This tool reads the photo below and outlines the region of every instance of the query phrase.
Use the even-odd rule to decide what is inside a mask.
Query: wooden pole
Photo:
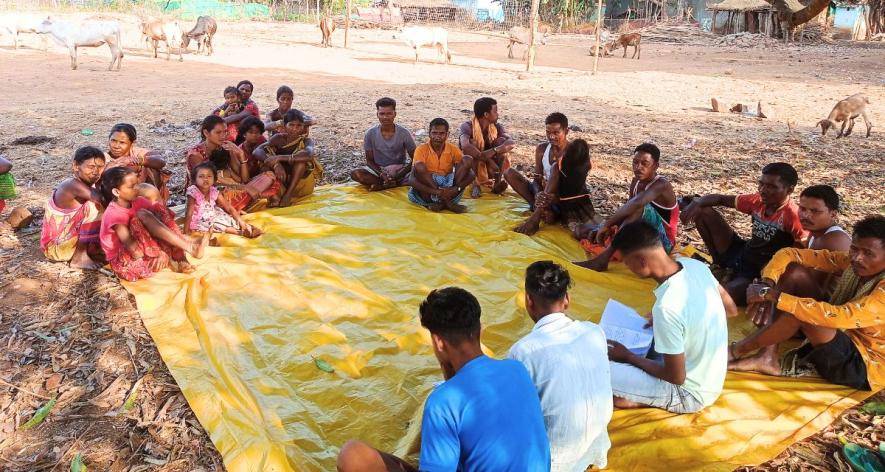
[[[540,0],[532,0],[531,6],[530,29],[528,56],[527,60],[526,69],[527,72],[531,72],[534,67],[536,34],[538,26],[538,13]]]
[[[316,0],[316,14],[317,24],[319,24],[321,18],[320,17],[320,0]]]
[[[598,62],[600,51],[600,43],[602,27],[602,0],[597,0],[597,20],[595,30],[594,61],[592,75],[596,75],[598,67]]]
[[[349,47],[349,31],[351,20],[352,0],[347,0],[346,3],[345,22],[344,43],[344,47],[347,48]]]

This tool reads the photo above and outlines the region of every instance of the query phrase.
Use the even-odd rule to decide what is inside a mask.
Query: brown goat
[[[634,46],[634,52],[631,58],[640,59],[641,53],[641,48],[640,44],[641,40],[641,35],[637,33],[622,34],[621,36],[605,45],[603,55],[609,55],[620,47],[624,48],[623,58],[626,58],[627,48],[629,46]]]
[[[322,34],[322,43],[321,43],[323,47],[329,47],[331,44],[331,35],[334,31],[336,27],[335,23],[332,18],[328,16],[324,16],[320,22],[319,26],[321,30]]]
[[[820,121],[816,124],[822,128],[822,135],[826,135],[829,128],[836,128],[837,123],[842,123],[841,129],[837,135],[837,138],[849,136],[852,132],[855,120],[858,116],[862,117],[867,128],[866,138],[870,136],[872,125],[868,117],[865,109],[866,105],[870,103],[868,98],[862,94],[856,94],[837,102],[827,118]]]

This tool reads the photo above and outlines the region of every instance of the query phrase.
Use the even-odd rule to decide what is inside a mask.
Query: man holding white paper
[[[726,317],[735,315],[738,309],[704,263],[688,258],[671,259],[662,245],[658,231],[646,222],[636,221],[623,226],[612,241],[612,247],[620,251],[625,265],[640,278],[652,278],[660,284],[655,290],[656,301],[652,309],[652,315],[655,351],[663,355],[663,363],[636,355],[619,342],[608,340],[608,346],[611,369],[614,405],[619,408],[657,407],[676,413],[693,413],[713,404],[721,392],[726,373],[728,357]]]
[[[604,468],[607,462],[607,453],[611,445],[606,428],[614,412],[605,334],[599,326],[589,321],[575,321],[564,314],[570,303],[568,292],[571,282],[568,271],[551,261],[540,261],[532,264],[526,269],[525,290],[525,303],[527,312],[535,324],[531,332],[514,344],[508,357],[520,361],[527,369],[538,391],[550,446],[552,471],[569,472],[582,472],[593,466]]]

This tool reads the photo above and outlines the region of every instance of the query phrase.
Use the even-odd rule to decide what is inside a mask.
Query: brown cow
[[[324,16],[320,22],[319,26],[321,30],[322,34],[322,41],[321,43],[323,47],[327,47],[331,46],[331,35],[334,31],[336,27],[335,23],[332,18],[328,16]]]
[[[615,40],[612,41],[605,46],[603,56],[609,55],[620,47],[624,48],[623,58],[626,58],[627,48],[629,46],[634,46],[634,52],[631,58],[639,59],[641,55],[640,43],[641,39],[641,35],[638,33],[630,33],[628,34],[624,34]]]
[[[197,42],[197,54],[199,54],[205,49],[207,55],[211,55],[214,51],[212,43],[213,38],[217,30],[217,24],[215,19],[210,16],[199,16],[197,22],[193,29],[186,33],[182,39],[183,46],[186,50],[192,38]]]
[[[172,20],[152,19],[142,21],[142,32],[143,36],[153,51],[153,57],[157,58],[158,41],[165,41],[167,49],[167,62],[170,58],[172,46],[178,48],[179,61],[183,61],[182,53],[183,47],[183,33],[177,21]]]

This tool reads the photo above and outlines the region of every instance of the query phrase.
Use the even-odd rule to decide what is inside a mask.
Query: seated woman
[[[281,207],[289,206],[293,199],[298,199],[312,194],[317,181],[321,179],[323,174],[323,168],[316,158],[316,150],[314,142],[309,136],[309,118],[301,111],[294,109],[288,111],[284,117],[285,133],[276,134],[267,142],[257,147],[254,152],[254,156],[263,163],[263,167],[271,169],[285,189],[279,203]]]
[[[149,183],[158,189],[164,204],[169,198],[169,191],[167,184],[171,176],[171,172],[165,168],[166,162],[159,152],[137,147],[136,142],[137,135],[136,130],[131,124],[120,123],[113,126],[109,135],[108,151],[106,153],[106,168],[111,168],[119,166],[125,166],[135,171],[138,175],[140,183]]]
[[[100,241],[108,262],[117,276],[129,282],[150,277],[155,273],[168,267],[178,272],[193,272],[193,268],[187,261],[185,252],[197,258],[201,258],[212,234],[208,232],[200,238],[193,238],[182,235],[174,221],[152,210],[155,204],[139,194],[137,188],[138,178],[134,171],[126,167],[115,167],[103,173],[99,185],[106,208],[101,222]]]
[[[755,371],[771,375],[781,375],[777,345],[802,332],[807,342],[796,351],[800,362],[811,364],[823,378],[833,383],[857,389],[877,391],[885,385],[885,301],[885,215],[872,215],[855,224],[849,252],[788,248],[779,250],[762,271],[762,282],[750,284],[747,290],[748,315],[753,316],[758,312],[767,313],[763,328],[746,338],[729,347],[729,370]],[[819,283],[819,272],[839,275],[834,289],[829,294]]]
[[[588,142],[578,139],[568,144],[562,157],[557,163],[547,182],[545,189],[537,194],[533,214],[514,231],[530,235],[538,231],[541,220],[549,224],[558,223],[573,231],[581,225],[595,220],[595,213],[586,182],[587,176],[592,167]]]
[[[186,184],[191,185],[190,175],[198,164],[211,161],[220,169],[218,183],[224,187],[222,192],[230,203],[240,212],[256,201],[262,198],[268,198],[271,205],[275,205],[279,186],[272,172],[262,172],[253,177],[249,170],[249,164],[243,150],[226,139],[227,133],[224,121],[218,116],[210,115],[203,119],[200,130],[203,140],[189,149],[186,155],[186,163],[187,169]],[[237,168],[233,172],[230,168]]]
[[[629,200],[625,203],[601,225],[596,228],[591,225],[582,225],[576,232],[576,237],[582,240],[582,244],[594,257],[589,260],[575,263],[576,265],[598,271],[606,271],[615,251],[606,244],[613,236],[619,226],[632,221],[643,220],[658,229],[664,249],[669,253],[675,248],[679,218],[679,209],[674,189],[669,181],[657,173],[659,165],[660,151],[653,143],[643,143],[634,149],[632,164],[634,176],[630,185]]]

